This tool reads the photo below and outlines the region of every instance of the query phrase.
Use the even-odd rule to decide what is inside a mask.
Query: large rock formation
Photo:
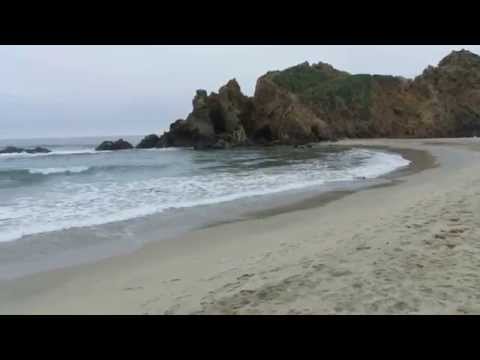
[[[281,144],[295,144],[311,142],[330,139],[332,136],[331,132],[326,123],[305,104],[299,98],[294,92],[277,85],[272,78],[270,73],[258,79],[254,97],[254,114],[252,124],[250,128],[249,134],[254,142],[263,144],[273,142]]]
[[[353,75],[335,70],[326,64],[309,65],[305,64],[269,75],[279,87],[297,95],[301,103],[306,105],[320,118],[326,122],[334,137],[422,137],[473,136],[480,128],[480,57],[465,50],[453,52],[443,59],[437,67],[428,67],[423,74],[412,80],[399,77],[380,75]]]
[[[199,149],[210,148],[223,148],[233,146],[245,145],[248,141],[244,125],[248,126],[253,114],[253,101],[241,93],[238,83],[233,79],[220,89],[218,94],[216,93],[207,94],[206,90],[198,90],[193,100],[193,110],[185,120],[180,119],[171,124],[170,131],[161,136],[157,145],[162,147],[165,146],[192,146]]]
[[[243,95],[237,82],[232,79],[216,93],[207,94],[205,90],[198,90],[193,102],[193,111],[185,120],[179,119],[170,126],[170,130],[161,136],[156,142],[152,140],[156,147],[175,146],[192,146],[196,148],[217,148],[253,144],[298,144],[347,137],[353,138],[384,137],[440,137],[473,136],[480,132],[480,56],[465,50],[451,52],[436,67],[430,66],[419,76],[412,80],[390,75],[350,74],[323,63],[313,64],[305,63],[280,71],[269,72],[258,79],[254,96],[250,98]]]

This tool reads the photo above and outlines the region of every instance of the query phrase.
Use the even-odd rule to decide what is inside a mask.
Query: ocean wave
[[[45,155],[67,155],[86,154],[94,154],[101,153],[93,149],[82,149],[78,150],[55,150],[48,154]],[[102,151],[105,152],[112,152],[110,151]]]
[[[77,150],[53,150],[49,153],[28,153],[26,152],[16,153],[0,154],[0,159],[23,158],[48,157],[51,156],[62,156],[77,155],[102,154],[114,152],[111,150],[97,151],[94,149],[79,149]],[[137,151],[163,152],[179,151],[186,150],[191,150],[194,148],[183,148],[171,147],[169,148],[164,148],[142,149],[131,149]]]
[[[193,147],[167,147],[165,148],[159,148],[141,149],[137,149],[135,150],[144,151],[162,151],[160,152],[169,151],[174,151],[189,150],[193,150]]]
[[[327,159],[314,158],[304,161],[272,167],[267,166],[256,169],[246,169],[239,172],[212,172],[171,177],[163,176],[156,176],[146,179],[135,178],[124,182],[116,178],[111,181],[95,183],[75,182],[58,182],[56,190],[47,196],[30,197],[26,195],[15,199],[15,204],[3,206],[0,203],[0,218],[4,219],[0,236],[0,241],[14,240],[25,235],[71,228],[97,225],[130,219],[162,212],[169,209],[191,207],[225,202],[248,197],[259,196],[339,182],[356,181],[360,178],[372,179],[409,165],[410,161],[395,153],[362,149],[355,149],[339,153],[331,153],[332,157]],[[95,169],[82,166],[61,168],[28,169],[29,173],[44,179],[41,175],[60,174],[70,172],[82,172]],[[113,169],[108,167],[100,170],[111,173]],[[121,169],[127,174],[127,169]]]
[[[0,171],[0,188],[5,187],[11,187],[17,185],[26,184],[26,183],[30,184],[35,181],[41,179],[41,177],[52,175],[67,174],[77,174],[89,171],[93,167],[83,166],[73,166],[69,167],[58,167],[39,168],[17,169],[9,169]]]
[[[32,168],[27,170],[31,174],[35,174],[48,175],[52,174],[71,173],[81,173],[89,170],[90,168],[91,167],[83,166],[71,166],[73,167],[57,168]]]
[[[100,173],[110,175],[114,173],[119,174],[124,174],[133,171],[139,172],[144,171],[152,171],[166,169],[170,164],[160,164],[156,165],[121,165],[87,166],[82,165],[62,167],[39,167],[0,169],[0,188],[3,186],[1,181],[6,179],[12,182],[17,182],[21,183],[25,181],[30,182],[37,180],[41,180],[42,176],[52,176],[64,174],[68,175],[73,174],[78,174],[87,173],[91,174]],[[8,185],[14,185],[9,183]]]
[[[49,153],[33,153],[33,154],[24,152],[18,153],[0,154],[0,159],[21,158],[47,157],[50,156],[74,155],[81,155],[96,154],[109,152],[111,151],[105,151],[99,152],[92,149],[82,149],[78,150],[54,150]]]

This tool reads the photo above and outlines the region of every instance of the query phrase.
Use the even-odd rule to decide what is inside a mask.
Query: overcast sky
[[[0,138],[16,138],[144,134],[164,131],[173,120],[185,117],[191,110],[191,102],[196,89],[202,88],[214,92],[231,78],[236,78],[245,94],[253,95],[256,79],[269,70],[279,70],[306,61],[312,63],[320,61],[330,63],[336,68],[354,73],[371,73],[401,75],[407,77],[416,77],[427,65],[435,65],[452,50],[464,48],[480,54],[480,46],[459,45],[449,46],[416,46],[0,46]]]

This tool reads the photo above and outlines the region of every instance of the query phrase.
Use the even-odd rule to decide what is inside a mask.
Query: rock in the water
[[[102,142],[99,146],[97,146],[95,150],[98,151],[113,151],[122,150],[133,149],[133,146],[128,142],[122,139],[113,142],[111,141],[106,141]]]
[[[13,146],[9,146],[5,148],[1,150],[0,149],[0,154],[19,153],[27,153],[31,154],[40,153],[49,153],[52,151],[51,150],[41,147],[37,147],[29,149],[20,148]]]
[[[160,138],[160,137],[155,134],[152,134],[145,136],[141,141],[136,147],[136,148],[141,149],[149,149],[157,147],[161,147],[159,146],[158,146]]]
[[[24,152],[24,150],[25,149],[12,146],[8,146],[1,150],[0,149],[0,154],[20,153]]]
[[[36,147],[32,149],[27,149],[24,151],[31,154],[36,153],[50,153],[51,151],[51,150],[41,147]]]

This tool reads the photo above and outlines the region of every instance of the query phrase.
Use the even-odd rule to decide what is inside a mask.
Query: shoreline
[[[300,201],[294,201],[286,205],[273,207],[269,209],[251,212],[247,213],[247,219],[272,216],[284,213],[323,206],[331,202],[356,192],[379,187],[393,186],[403,177],[411,175],[437,166],[436,161],[432,155],[426,151],[423,151],[385,146],[368,146],[362,145],[362,148],[382,150],[387,150],[399,154],[404,158],[412,162],[407,167],[396,170],[378,177],[388,181],[375,184],[369,184],[365,186],[361,186],[355,189],[345,190],[331,190]]]
[[[394,149],[383,146],[363,146],[361,147],[396,153],[411,161],[407,167],[390,172],[373,179],[335,182],[320,185],[312,185],[300,188],[251,196],[247,196],[232,200],[175,209],[96,225],[84,226],[28,235],[20,239],[0,243],[0,280],[10,280],[48,271],[57,270],[80,265],[98,262],[112,257],[130,254],[151,242],[173,240],[192,231],[259,217],[264,217],[307,207],[316,207],[350,193],[387,183],[402,175],[419,171],[428,166],[431,161],[426,153],[414,150]],[[352,147],[329,143],[317,144],[319,148],[330,146],[348,149]]]
[[[462,139],[450,140],[438,139],[448,145],[424,145],[431,139],[401,140],[341,140],[340,145],[382,146],[412,154],[431,153],[435,158],[424,155],[424,163],[417,158],[411,169],[400,170],[398,174],[391,174],[391,182],[368,187],[359,191],[334,193],[269,210],[265,213],[253,213],[241,220],[189,231],[174,241],[163,241],[147,243],[133,253],[103,260],[95,263],[30,275],[20,279],[0,282],[0,313],[357,313],[387,313],[391,311],[416,313],[412,307],[395,304],[390,307],[379,305],[359,311],[355,307],[357,303],[337,307],[355,295],[341,286],[344,281],[369,268],[356,254],[374,249],[386,256],[385,244],[375,243],[375,234],[384,232],[399,224],[388,227],[379,220],[405,210],[400,206],[429,196],[422,193],[428,180],[434,179],[438,193],[459,174],[459,169],[470,174],[471,157],[479,156],[469,148],[477,143]],[[377,231],[370,234],[372,244],[360,244],[363,250],[355,250],[355,239],[366,237],[362,242],[369,243],[367,233],[374,227]],[[378,208],[379,199],[397,200],[398,204],[385,204]],[[462,142],[468,142],[455,149],[450,145]],[[385,233],[384,237],[393,242],[392,235]],[[391,275],[392,289],[395,282],[395,276]],[[361,289],[354,281],[352,289]],[[321,278],[331,285],[321,285]],[[383,214],[378,219],[371,214]],[[365,306],[366,302],[359,301],[358,305]],[[59,305],[52,309],[52,301]],[[334,297],[336,305],[329,304]]]

